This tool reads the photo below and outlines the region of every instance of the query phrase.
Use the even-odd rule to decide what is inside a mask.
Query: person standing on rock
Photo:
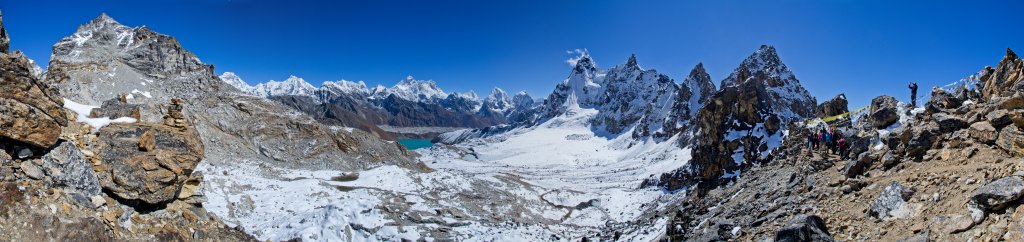
[[[916,107],[916,96],[918,87],[916,83],[917,82],[911,82],[908,87],[911,91],[911,103],[913,107]]]

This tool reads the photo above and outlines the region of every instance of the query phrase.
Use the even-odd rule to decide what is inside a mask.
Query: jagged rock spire
[[[10,40],[5,28],[3,24],[2,16],[3,16],[1,11],[0,14],[0,53],[9,53],[9,44]]]
[[[631,54],[627,61],[625,65],[630,67],[634,67],[638,66],[635,53]]]

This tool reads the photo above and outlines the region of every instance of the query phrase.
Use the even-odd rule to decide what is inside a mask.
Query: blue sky
[[[362,1],[52,1],[32,1],[0,2],[13,48],[22,50],[41,63],[48,59],[52,44],[75,31],[77,26],[105,12],[127,26],[146,25],[159,32],[177,37],[183,45],[219,71],[234,71],[250,83],[284,79],[293,74],[302,77],[316,85],[325,80],[358,80],[390,86],[410,74],[420,79],[434,79],[447,91],[475,90],[484,96],[496,85],[511,92],[525,90],[536,97],[548,94],[569,72],[567,49],[587,48],[602,69],[625,62],[630,53],[636,53],[642,66],[659,70],[678,80],[683,78],[697,62],[703,62],[717,84],[762,43],[776,46],[782,59],[810,91],[822,101],[844,91],[851,100],[851,108],[866,105],[872,97],[886,93],[906,101],[908,81],[917,81],[926,94],[929,87],[953,82],[986,65],[995,65],[1005,53],[1005,48],[1024,50],[1022,3],[1018,1],[719,1]]]

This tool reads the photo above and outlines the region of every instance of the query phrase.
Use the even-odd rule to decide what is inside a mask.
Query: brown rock
[[[999,133],[996,141],[996,145],[1010,153],[1018,155],[1024,155],[1024,134],[1017,127],[1013,126],[1007,126],[1002,129]]]
[[[113,124],[100,129],[98,140],[100,147],[99,157],[110,167],[110,171],[98,172],[101,186],[123,199],[138,200],[148,204],[157,204],[171,201],[178,197],[179,191],[203,156],[203,146],[195,129],[188,126],[183,128],[146,124]]]
[[[19,52],[11,54],[0,53],[0,91],[0,114],[0,136],[31,144],[40,147],[50,147],[55,143],[60,134],[61,127],[67,125],[67,119],[63,110],[63,99],[57,94],[56,90],[37,79],[31,72],[27,57]]]
[[[998,135],[995,128],[991,124],[991,123],[986,121],[984,122],[978,122],[971,125],[970,128],[969,136],[983,143],[990,144],[994,143]]]
[[[1008,92],[1020,89],[1015,88],[1022,84],[1022,73],[1024,73],[1024,63],[1012,50],[1007,49],[1004,57],[995,68],[992,73],[987,76],[983,88],[982,93],[985,98],[990,99],[1000,96],[1006,96]],[[1023,102],[1014,102],[1004,103],[1000,108],[1007,109],[1015,109],[1024,106],[1024,99],[1015,99]]]
[[[156,140],[155,142],[154,136],[152,131],[147,131],[143,133],[139,139],[139,143],[138,144],[139,150],[144,151],[151,151],[155,150]]]

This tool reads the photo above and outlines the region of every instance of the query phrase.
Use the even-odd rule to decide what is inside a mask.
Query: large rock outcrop
[[[817,107],[817,113],[818,117],[830,117],[842,114],[849,112],[848,104],[848,100],[844,94],[839,94],[833,98],[822,103]]]
[[[807,91],[779,58],[774,48],[770,46],[763,46],[744,61],[729,77],[722,81],[722,88],[710,98],[697,115],[695,125],[696,132],[693,144],[681,144],[693,146],[693,158],[685,168],[660,176],[658,184],[674,189],[700,182],[706,182],[712,186],[722,179],[734,177],[742,167],[771,159],[770,151],[780,145],[783,132],[791,122],[802,120],[815,115],[816,101]]]
[[[987,75],[987,79],[983,80],[983,85],[982,94],[985,99],[991,99],[1000,96],[1009,96],[1014,92],[1024,89],[1024,62],[1011,50],[1007,48],[1006,54],[993,71],[993,72]]]
[[[893,97],[884,95],[872,99],[865,122],[875,128],[884,129],[899,120],[898,108],[899,102]]]
[[[203,157],[204,148],[196,129],[186,122],[180,111],[180,102],[170,105],[164,124],[128,123],[113,124],[100,129],[98,135],[98,155],[103,161],[98,175],[101,186],[121,198],[128,200],[138,200],[148,204],[160,204],[174,200],[182,186]]]
[[[9,47],[10,39],[7,33],[5,28],[3,26],[2,13],[0,13],[0,53],[8,53],[9,51]]]
[[[39,80],[32,74],[29,60],[21,52],[7,53],[0,53],[0,86],[5,87],[0,94],[0,136],[26,143],[43,148],[47,148],[55,144],[60,134],[61,127],[66,125],[68,121],[62,108],[63,102],[56,90],[52,88],[43,81]]]

